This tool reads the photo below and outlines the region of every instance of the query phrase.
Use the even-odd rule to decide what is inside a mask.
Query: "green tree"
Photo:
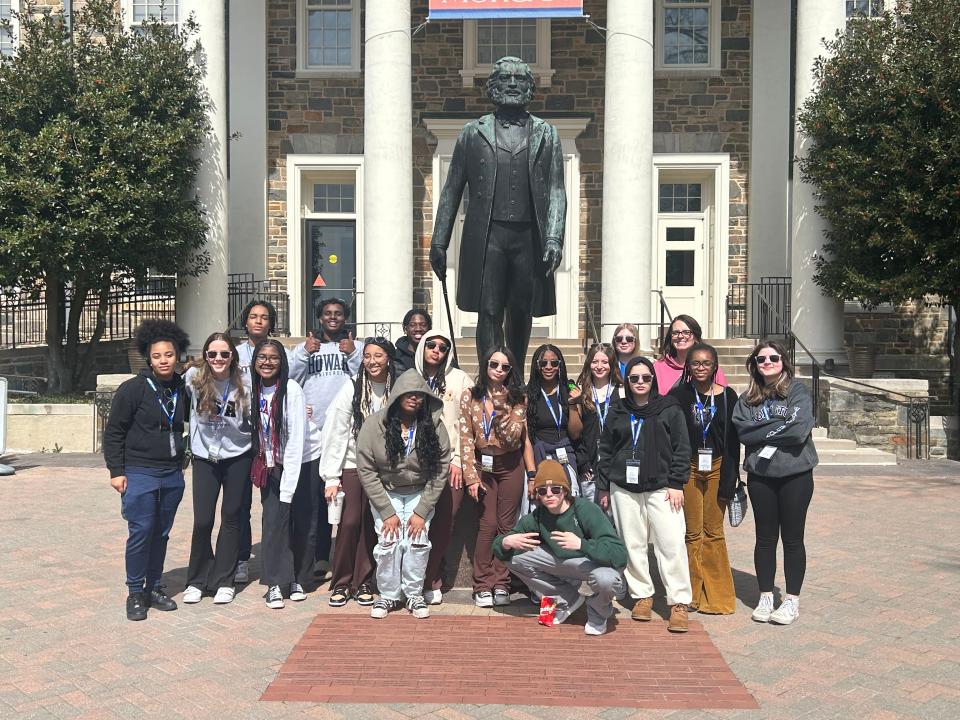
[[[190,19],[176,27],[151,22],[133,30],[125,30],[113,0],[88,0],[67,25],[62,14],[38,13],[32,2],[21,5],[17,53],[0,63],[0,285],[45,293],[50,391],[69,392],[87,372],[105,327],[108,289],[116,280],[145,278],[148,270],[191,277],[204,273],[210,262],[203,248],[208,227],[194,190],[201,146],[208,132],[208,102],[203,90],[195,23]],[[84,351],[80,343],[81,311],[88,297],[99,297],[94,335]]]
[[[912,0],[878,18],[852,20],[845,31],[827,43],[828,56],[818,59],[814,70],[819,89],[805,104],[798,118],[803,131],[815,141],[811,151],[800,161],[803,177],[819,189],[819,213],[831,222],[823,257],[819,258],[816,281],[831,296],[845,300],[858,299],[866,305],[931,298],[956,308],[960,299],[960,34],[960,0]]]

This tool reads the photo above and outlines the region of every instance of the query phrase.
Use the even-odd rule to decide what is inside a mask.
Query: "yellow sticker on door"
[[[329,262],[332,264],[336,264],[338,261],[338,256],[332,253],[329,257]]]

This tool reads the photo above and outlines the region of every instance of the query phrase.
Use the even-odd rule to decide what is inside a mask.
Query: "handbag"
[[[258,488],[262,488],[266,486],[269,475],[269,469],[265,461],[265,456],[262,449],[259,454],[254,457],[251,464],[250,475],[252,485]]]
[[[747,493],[744,484],[738,480],[734,495],[729,501],[727,507],[728,517],[731,527],[737,527],[742,523],[748,508],[748,502]]]

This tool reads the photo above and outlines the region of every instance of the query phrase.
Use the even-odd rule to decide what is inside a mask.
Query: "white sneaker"
[[[290,586],[290,592],[289,597],[291,601],[298,602],[306,600],[307,596],[302,587],[299,583],[293,582]]]
[[[752,614],[752,619],[757,622],[765,623],[770,621],[774,607],[773,594],[762,593],[759,602]]]
[[[593,624],[588,620],[583,628],[586,635],[595,636],[604,635],[607,631],[607,621],[605,620],[599,624]]]
[[[195,604],[200,602],[202,597],[202,590],[194,586],[188,586],[184,592],[182,601],[186,604]]]
[[[269,609],[282,609],[284,606],[284,602],[281,590],[280,590],[279,586],[270,586],[266,595],[266,604]]]
[[[235,589],[231,586],[225,586],[218,589],[213,602],[216,604],[227,604],[233,601],[235,596]]]
[[[558,604],[555,613],[553,625],[556,626],[561,624],[567,620],[584,602],[585,600],[584,596],[578,594],[577,598],[573,603],[573,604],[566,607],[562,607]]]
[[[378,619],[386,618],[389,613],[390,612],[398,607],[400,601],[395,601],[380,597],[374,603],[371,608],[371,618]]]
[[[769,621],[781,625],[790,625],[798,619],[799,615],[799,604],[798,599],[791,597],[787,597],[778,609],[769,616]]]
[[[501,587],[494,588],[493,597],[494,606],[507,606],[511,604],[511,600],[509,592],[505,589]]]
[[[245,583],[249,582],[249,561],[238,561],[235,572],[234,579],[235,583]]]
[[[429,618],[430,613],[429,608],[422,597],[407,598],[406,606],[414,618],[419,619],[424,619]]]
[[[439,589],[437,590],[428,590],[424,592],[424,599],[427,604],[432,605],[438,605],[442,604],[442,593]]]
[[[494,604],[493,592],[487,590],[484,590],[474,593],[475,606],[482,608],[492,608]]]

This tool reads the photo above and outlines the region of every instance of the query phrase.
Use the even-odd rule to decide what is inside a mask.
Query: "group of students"
[[[732,614],[736,599],[723,531],[724,508],[738,488],[741,444],[756,524],[755,562],[761,598],[752,618],[789,625],[797,618],[805,563],[803,529],[813,487],[812,403],[779,343],[763,341],[747,358],[750,386],[740,398],[727,386],[714,348],[701,342],[701,327],[688,315],[675,318],[656,363],[639,354],[638,329],[629,323],[617,327],[611,342],[591,346],[577,381],[571,381],[560,349],[548,343],[535,349],[527,378],[507,347],[488,349],[473,380],[455,366],[450,337],[434,330],[424,310],[408,311],[397,346],[378,336],[357,343],[346,329],[345,303],[330,298],[319,309],[320,330],[290,352],[269,336],[277,315],[268,302],[254,301],[243,311],[248,340],[237,347],[225,333],[214,333],[205,341],[201,358],[181,377],[174,370],[188,339],[174,323],[148,320],[138,330],[138,344],[150,366],[118,389],[104,436],[104,453],[129,526],[126,558],[129,619],[144,619],[148,608],[176,609],[160,584],[166,543],[183,490],[184,420],[189,414],[193,466],[194,529],[184,603],[199,602],[207,590],[218,604],[233,600],[234,583],[248,581],[252,486],[260,488],[263,522],[260,558],[268,608],[283,608],[284,595],[297,602],[314,587],[314,561],[331,560],[329,605],[339,608],[354,600],[380,619],[404,605],[415,618],[429,617],[429,605],[441,604],[445,556],[464,497],[478,504],[479,523],[473,559],[473,599],[480,608],[511,603],[511,573],[525,584],[532,598],[556,597],[555,623],[563,622],[585,601],[587,634],[604,634],[614,599],[630,593],[634,620],[651,620],[654,589],[646,550],[651,543],[671,609],[668,630],[686,632],[689,611]],[[777,543],[783,538],[787,597],[775,611],[773,596]],[[332,556],[326,505],[332,501],[342,507]],[[214,553],[210,541],[221,488],[221,526]]]

